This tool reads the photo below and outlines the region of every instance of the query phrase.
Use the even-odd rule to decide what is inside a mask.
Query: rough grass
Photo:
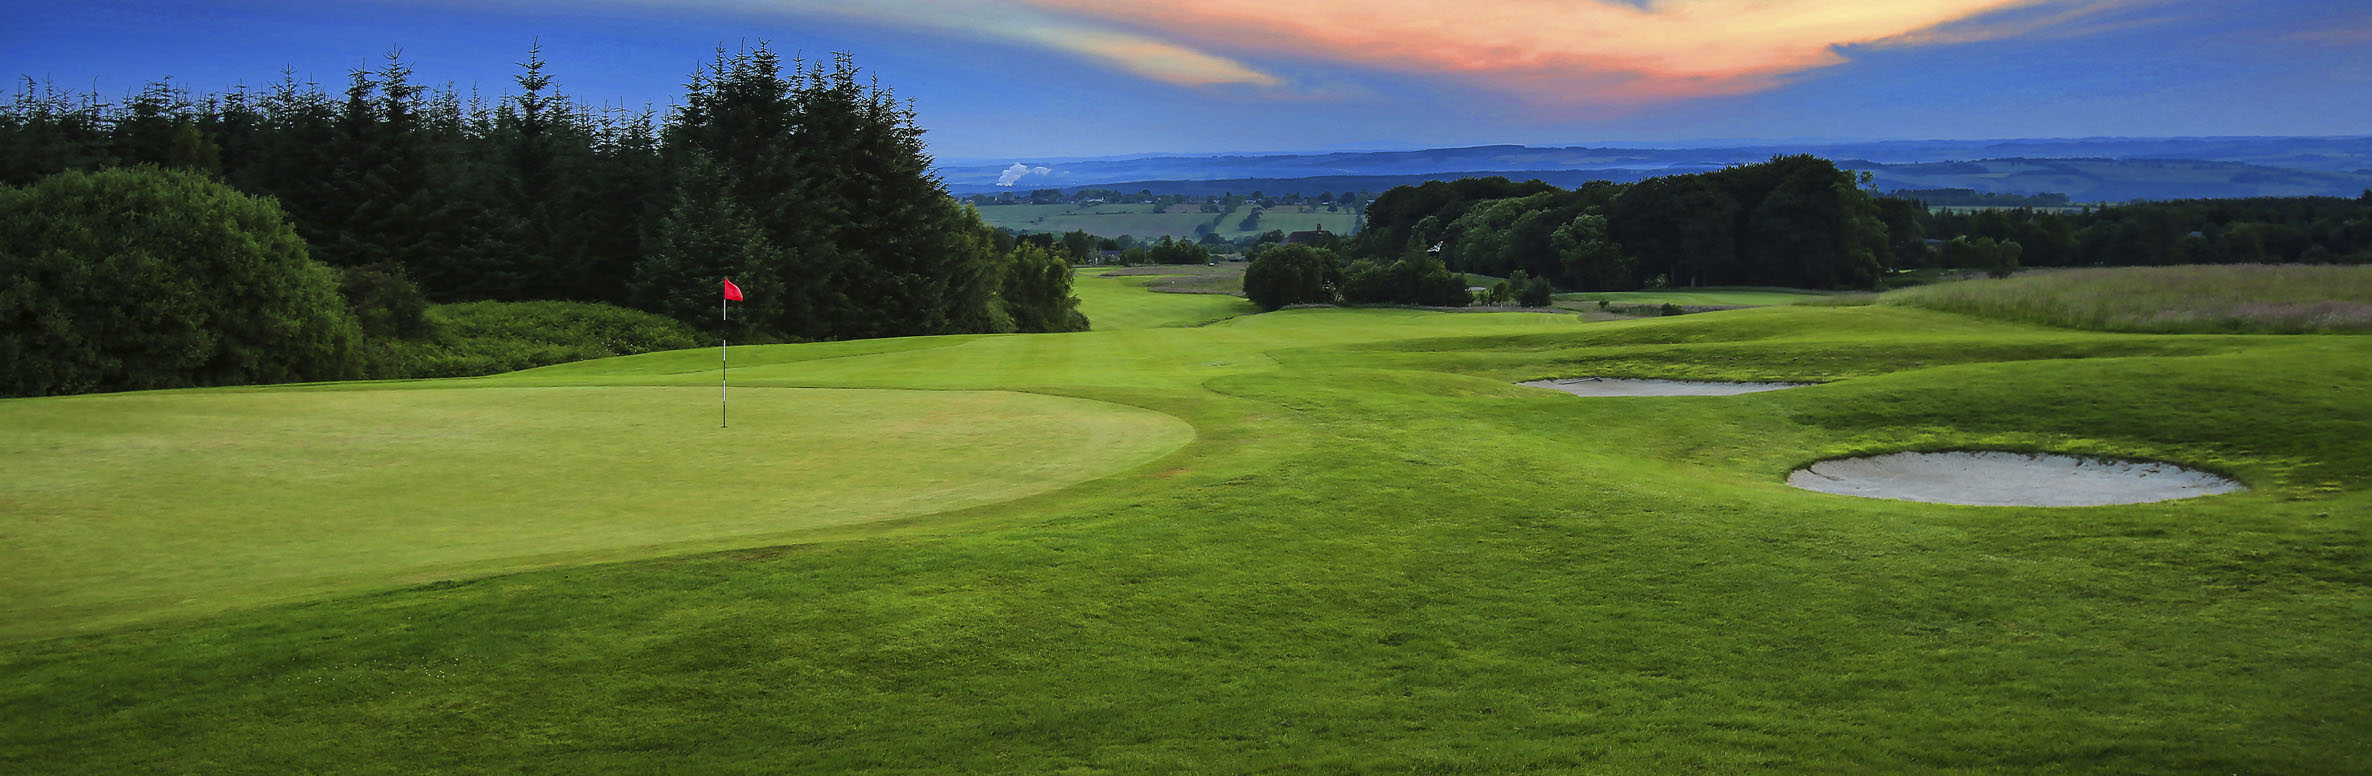
[[[1974,280],[1905,289],[1884,294],[1880,302],[2053,326],[2110,331],[2173,333],[2372,333],[2372,266],[2264,265],[2205,265],[2201,266],[2113,268],[2038,272],[2000,280]]]
[[[1243,278],[1248,265],[1243,263],[1223,263],[1218,266],[1201,268],[1209,271],[1156,278],[1143,285],[1148,290],[1166,293],[1201,294],[1220,294],[1243,297]]]
[[[689,325],[659,315],[597,303],[536,301],[532,302],[473,302],[432,306],[426,313],[435,333],[423,339],[389,341],[393,373],[405,377],[454,377],[488,375],[560,363],[700,346],[704,341]]]
[[[0,771],[73,773],[177,771],[1051,773],[1611,773],[1744,772],[2361,773],[2372,769],[2372,678],[2361,658],[2372,629],[2372,446],[2372,338],[2136,335],[2055,329],[1886,305],[1768,308],[1600,324],[1553,316],[1322,308],[1243,316],[1201,326],[758,348],[745,378],[755,386],[1029,390],[1147,407],[1192,424],[1196,440],[1160,463],[1052,493],[914,520],[904,533],[477,578],[0,645]],[[1954,447],[2047,450],[2168,460],[2240,476],[2252,492],[2162,504],[2066,509],[1956,507],[1824,496],[1785,487],[1788,470],[1836,454]],[[534,386],[713,385],[713,353],[681,351],[414,389],[459,394]],[[1574,374],[1825,381],[1827,385],[1748,396],[1588,400],[1510,382]],[[1081,294],[1101,327],[1122,291],[1158,305],[1224,297],[1158,294],[1082,277]],[[183,487],[186,499],[235,510],[221,490]],[[117,570],[87,564],[57,573],[93,581]],[[449,483],[503,476],[512,467],[490,463]],[[187,452],[162,431],[126,440]],[[428,482],[390,507],[437,498]]]

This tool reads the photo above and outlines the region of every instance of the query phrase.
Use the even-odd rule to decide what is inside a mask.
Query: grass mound
[[[1903,289],[1882,295],[1881,302],[2015,321],[2092,330],[2163,333],[2372,333],[2372,266],[2274,265],[2203,265],[2199,266],[2087,269],[2033,273],[2003,280],[1975,280]]]

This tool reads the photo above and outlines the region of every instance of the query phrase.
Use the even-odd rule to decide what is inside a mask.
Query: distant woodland
[[[2146,202],[2078,209],[2017,207],[1935,208],[1920,199],[1869,193],[1855,176],[1816,156],[1786,156],[1712,172],[1651,178],[1630,184],[1594,182],[1570,189],[1493,177],[1405,186],[1382,193],[1367,208],[1366,230],[1342,245],[1344,257],[1386,259],[1420,253],[1438,256],[1449,270],[1504,277],[1519,270],[1566,288],[1596,290],[1702,285],[1762,285],[1825,289],[1873,288],[1897,271],[1941,267],[2002,272],[2020,267],[2115,266],[2203,263],[2372,263],[2372,191],[2361,198],[2312,197]]]

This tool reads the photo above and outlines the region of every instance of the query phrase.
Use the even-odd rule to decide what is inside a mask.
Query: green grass
[[[2361,657],[2372,628],[2372,445],[2372,338],[2117,334],[2050,328],[1896,306],[1778,307],[1599,324],[1558,315],[1317,308],[1231,318],[1199,327],[1106,328],[1126,310],[1173,322],[1192,317],[1161,305],[1226,297],[1143,293],[1128,278],[1079,278],[1097,332],[754,347],[737,386],[1020,391],[1145,408],[1191,425],[1194,441],[1158,461],[1051,492],[771,547],[537,570],[275,604],[211,604],[220,614],[135,622],[0,646],[0,771],[78,773],[170,771],[567,772],[1839,772],[2358,773],[2372,768],[2372,677]],[[341,421],[399,393],[509,416],[536,387],[583,392],[713,390],[713,352],[685,350],[453,382],[0,402],[11,445],[37,419],[44,439],[28,456],[74,460],[108,433],[157,457],[203,454],[179,424],[106,433],[112,403],[282,402],[266,429],[283,445],[332,445]],[[2071,509],[1978,508],[1863,500],[1785,488],[1787,470],[1833,454],[1952,447],[2056,450],[2171,460],[2239,475],[2251,492],[2163,504]],[[1584,400],[1511,382],[1576,374],[1824,381],[1815,387],[1734,397]],[[559,471],[524,457],[482,463],[380,498],[387,513],[425,512],[449,490],[535,475],[598,490],[617,470]],[[0,499],[77,498],[138,485],[138,467],[90,466],[89,471],[10,477]],[[0,569],[10,585],[106,585],[124,568],[85,563]],[[802,434],[751,418],[733,459],[754,468]],[[143,517],[103,506],[73,517],[94,546],[123,541]],[[624,497],[590,492],[564,511],[592,529],[657,519],[588,505]],[[174,488],[195,509],[242,511],[234,490],[195,483]],[[644,401],[590,399],[619,423],[670,424]],[[243,510],[255,522],[319,520],[294,498]],[[644,460],[676,457],[657,430],[628,449]],[[884,458],[910,442],[869,439],[836,450]],[[40,523],[7,508],[8,547]],[[178,562],[201,565],[227,543],[206,539]]]
[[[1826,296],[1827,292],[1793,289],[1754,287],[1709,287],[1698,289],[1679,289],[1625,292],[1582,292],[1557,294],[1555,298],[1561,301],[1608,302],[1625,305],[1740,306],[1763,306],[1793,304]]]
[[[2372,333],[2372,266],[2211,265],[2201,266],[2112,268],[2037,272],[2000,280],[1974,280],[1917,287],[1886,293],[1880,302],[2057,326],[2114,331],[2180,333]]]
[[[1087,268],[1076,271],[1073,283],[1074,294],[1081,299],[1081,311],[1088,315],[1092,330],[1106,331],[1199,325],[1255,312],[1256,308],[1242,297],[1204,293],[1148,293],[1148,285],[1186,277],[1201,277],[1193,274],[1177,276],[1145,275],[1102,277],[1103,268]],[[1235,276],[1240,287],[1239,271]],[[1208,269],[1198,266],[1191,270]]]

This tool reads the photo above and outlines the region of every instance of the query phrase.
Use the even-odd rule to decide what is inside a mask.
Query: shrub
[[[1463,307],[1472,303],[1473,295],[1468,291],[1464,274],[1450,271],[1439,259],[1428,253],[1412,253],[1390,264],[1367,259],[1356,262],[1344,274],[1341,293],[1345,302],[1361,304],[1404,304],[1445,307]]]
[[[426,314],[436,332],[429,338],[394,342],[394,376],[419,378],[486,375],[573,361],[702,346],[710,342],[690,326],[664,316],[597,303],[540,301],[532,302],[475,302],[434,306]]]
[[[1207,248],[1198,242],[1174,240],[1166,237],[1147,252],[1152,263],[1168,265],[1197,265],[1209,263],[1211,255]]]
[[[1243,282],[1245,296],[1264,312],[1292,304],[1334,302],[1336,287],[1343,282],[1343,274],[1338,265],[1338,259],[1333,252],[1302,245],[1284,245],[1265,251],[1247,268]]]
[[[1525,307],[1548,307],[1553,299],[1553,288],[1547,277],[1529,277],[1519,270],[1515,275],[1511,276],[1510,283],[1513,287],[1513,297],[1518,304]]]
[[[1060,257],[1034,245],[1018,245],[1010,256],[1002,286],[1002,302],[1015,328],[1023,332],[1051,332],[1084,331],[1090,327],[1086,316],[1076,308],[1080,300],[1072,294],[1072,270]]]
[[[425,314],[430,304],[421,289],[412,282],[400,266],[384,264],[343,268],[338,290],[356,318],[363,336],[372,339],[418,338],[428,334],[430,327]]]
[[[0,394],[29,395],[340,379],[361,373],[360,328],[338,292],[338,273],[308,258],[305,247],[273,200],[247,196],[195,173],[139,168],[60,173],[21,190],[0,188]]]

